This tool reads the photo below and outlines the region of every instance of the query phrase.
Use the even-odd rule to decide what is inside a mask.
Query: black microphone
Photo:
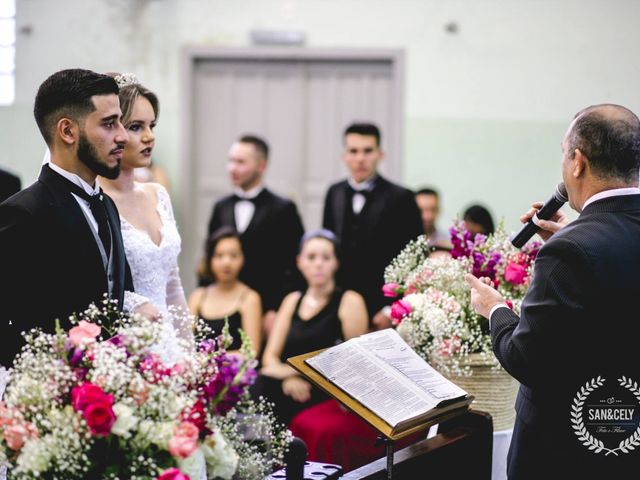
[[[289,450],[285,456],[286,470],[286,480],[304,480],[304,468],[307,456],[307,447],[304,441],[298,437],[294,437],[289,446]]]
[[[514,247],[518,248],[522,248],[525,244],[534,234],[538,232],[539,228],[536,224],[537,220],[549,220],[568,200],[567,192],[564,183],[559,183],[554,193],[543,205],[529,222],[525,224],[511,242]]]

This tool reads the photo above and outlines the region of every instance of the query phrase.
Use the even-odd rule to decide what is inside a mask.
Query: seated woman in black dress
[[[188,302],[189,308],[191,313],[207,321],[213,331],[212,338],[217,337],[221,332],[226,318],[229,324],[229,330],[233,340],[232,344],[228,347],[228,351],[236,351],[241,347],[240,328],[247,334],[251,341],[255,353],[260,349],[262,327],[261,323],[262,309],[259,294],[239,280],[238,276],[244,262],[243,252],[238,234],[231,227],[222,227],[211,234],[205,246],[205,254],[200,273],[214,282],[209,286],[197,288],[190,296]]]
[[[332,232],[325,230],[315,230],[303,235],[297,265],[308,285],[306,291],[291,293],[285,297],[277,313],[276,320],[262,357],[263,367],[252,391],[255,396],[262,395],[275,404],[276,414],[285,425],[300,411],[328,398],[299,375],[292,367],[285,363],[287,358],[316,350],[330,347],[340,342],[365,333],[368,325],[367,311],[363,297],[354,291],[343,291],[336,286],[334,277],[338,267],[336,239]]]

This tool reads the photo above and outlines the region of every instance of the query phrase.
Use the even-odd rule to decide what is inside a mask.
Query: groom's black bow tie
[[[84,189],[60,175],[59,176],[64,181],[70,192],[89,202],[90,209],[98,225],[98,235],[104,247],[107,257],[109,256],[111,248],[111,236],[107,213],[103,198],[104,196],[102,189],[95,195],[88,194]]]
[[[233,198],[234,203],[236,203],[240,201],[248,201],[256,205],[259,195],[250,198],[246,197],[243,197],[236,194],[233,194],[232,198]]]
[[[372,189],[366,189],[358,190],[354,189],[351,185],[347,185],[347,190],[350,197],[352,197],[356,194],[360,194],[367,200],[371,197],[372,191]]]

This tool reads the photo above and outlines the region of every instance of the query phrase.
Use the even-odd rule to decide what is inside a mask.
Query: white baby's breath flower
[[[45,472],[49,467],[53,453],[47,446],[46,441],[36,438],[28,439],[21,451],[21,455],[17,458],[17,467],[15,471],[16,476],[23,474],[29,474],[35,477],[40,476],[40,472]]]

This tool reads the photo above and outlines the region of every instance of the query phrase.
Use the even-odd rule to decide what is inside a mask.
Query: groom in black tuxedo
[[[35,101],[34,117],[51,153],[51,164],[44,166],[36,182],[0,205],[0,324],[2,335],[1,364],[9,366],[23,344],[20,332],[39,327],[48,332],[54,331],[54,320],[59,318],[64,329],[69,327],[68,318],[71,313],[84,311],[91,302],[100,302],[105,294],[123,304],[124,289],[133,290],[122,241],[118,212],[112,200],[102,192],[96,182],[97,175],[115,179],[119,173],[119,166],[128,136],[120,121],[121,113],[116,82],[112,77],[85,70],[74,69],[56,72],[40,85]]]
[[[324,207],[323,226],[335,233],[341,239],[339,283],[341,287],[359,292],[365,299],[371,321],[376,328],[390,327],[390,317],[385,306],[389,303],[382,293],[385,268],[407,243],[422,234],[421,216],[411,191],[387,180],[377,172],[378,165],[384,156],[381,146],[381,135],[377,126],[366,123],[357,123],[349,126],[344,133],[344,151],[343,158],[349,171],[349,178],[331,186],[326,194]]]
[[[640,464],[638,439],[625,451],[618,449],[619,445],[639,431],[640,399],[618,383],[622,376],[640,383],[640,362],[638,358],[640,331],[638,300],[640,296],[640,196],[638,171],[640,167],[640,119],[628,109],[615,105],[596,105],[579,112],[572,122],[562,143],[562,172],[571,207],[581,215],[570,224],[561,212],[549,221],[540,221],[540,235],[547,240],[536,259],[532,283],[522,305],[520,317],[507,307],[499,293],[490,286],[490,280],[466,276],[472,288],[472,303],[477,312],[489,319],[494,352],[504,368],[521,383],[515,407],[517,414],[508,460],[509,479],[574,478],[635,478]],[[578,393],[588,382],[591,389],[579,405]],[[528,221],[542,204],[538,202],[521,220]],[[579,418],[594,442],[589,441],[575,421]],[[604,384],[594,389],[591,381],[604,378]],[[614,451],[598,450],[597,441]],[[594,412],[606,412],[604,418]]]
[[[269,151],[267,143],[257,136],[245,135],[232,144],[229,154],[228,170],[235,193],[224,197],[215,203],[208,227],[209,236],[222,226],[229,226],[237,230],[240,236],[245,258],[244,266],[240,274],[240,279],[260,294],[264,313],[264,328],[268,334],[275,318],[275,314],[285,294],[301,287],[301,280],[296,267],[296,258],[299,242],[304,232],[302,222],[295,204],[290,200],[273,193],[263,185],[263,177],[267,166]]]

